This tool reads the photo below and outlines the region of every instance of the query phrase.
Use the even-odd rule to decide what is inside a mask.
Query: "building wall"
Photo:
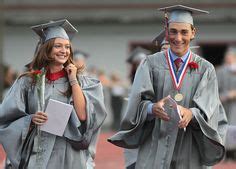
[[[18,25],[26,24],[37,23],[41,21],[45,21],[60,18],[67,18],[71,20],[82,22],[96,22],[94,23],[103,22],[118,22],[122,23],[143,22],[152,22],[157,20],[161,21],[164,15],[162,12],[158,12],[157,9],[161,7],[173,5],[181,3],[185,5],[210,11],[211,15],[203,15],[199,16],[198,20],[204,22],[222,22],[226,21],[231,22],[236,22],[236,4],[235,0],[184,0],[179,1],[177,0],[145,0],[147,1],[139,0],[124,0],[120,1],[108,0],[103,0],[99,1],[93,0],[69,0],[65,1],[59,0],[44,0],[40,1],[34,0],[9,0],[4,2],[3,8],[5,19],[9,24],[20,24]]]
[[[73,47],[83,50],[89,53],[91,56],[88,60],[88,66],[95,65],[104,70],[109,74],[113,71],[119,71],[123,77],[127,77],[127,65],[125,61],[129,52],[129,44],[134,41],[149,42],[158,34],[162,27],[162,25],[155,23],[150,24],[99,24],[75,25],[78,29],[78,35],[73,40]],[[19,71],[23,70],[23,66],[31,60],[37,41],[37,36],[29,27],[21,26],[8,26],[5,28],[4,47],[4,52],[3,56],[5,62],[12,65],[15,69]],[[192,44],[193,45],[199,42],[236,42],[236,37],[235,24],[231,24],[201,24],[197,25],[197,35]]]
[[[65,3],[63,4],[72,3],[90,4],[120,4],[137,3],[143,3],[144,1],[142,0],[118,0],[120,1],[114,0],[98,0],[100,1],[94,0],[66,0],[68,1],[60,0],[49,0],[51,1],[45,0],[40,0],[42,1],[34,0],[5,0],[5,3],[8,4],[28,3],[35,4],[43,4],[60,3]],[[184,3],[197,3],[201,2],[208,3],[217,3],[217,2],[221,3],[223,1],[221,0],[180,0],[158,0],[159,3],[177,3],[175,2]],[[157,1],[155,0],[145,0],[145,4],[146,3],[157,3]],[[234,0],[226,0],[223,2],[234,2]]]

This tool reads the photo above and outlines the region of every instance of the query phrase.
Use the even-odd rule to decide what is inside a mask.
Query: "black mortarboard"
[[[152,42],[154,43],[152,44],[156,44],[155,45],[160,47],[165,44],[169,44],[170,43],[166,40],[165,36],[165,32],[163,29]]]
[[[126,61],[129,63],[134,63],[132,62],[140,61],[145,58],[149,53],[150,55],[150,51],[146,49],[139,47],[136,48],[132,51],[130,55]]]

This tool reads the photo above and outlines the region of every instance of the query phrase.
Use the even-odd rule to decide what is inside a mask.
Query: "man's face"
[[[169,39],[170,47],[173,53],[174,53],[178,56],[183,56],[188,51],[191,39],[193,39],[195,35],[195,29],[192,29],[190,24],[186,23],[178,23],[172,22],[174,23],[169,23]]]
[[[231,52],[227,52],[224,59],[225,64],[230,65],[232,65],[236,63],[236,55],[235,54]]]

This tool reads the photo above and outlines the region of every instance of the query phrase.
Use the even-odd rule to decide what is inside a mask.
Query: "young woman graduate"
[[[34,142],[33,147],[29,154],[29,163],[24,165],[28,168],[53,169],[51,168],[63,169],[67,168],[70,169],[75,168],[86,169],[86,160],[95,155],[88,152],[94,152],[95,146],[90,145],[95,143],[101,126],[106,116],[103,100],[103,96],[101,83],[97,80],[81,75],[82,68],[77,68],[73,63],[73,56],[71,38],[78,31],[65,19],[31,27],[40,36],[40,42],[34,58],[31,64],[32,70],[21,75],[16,81],[4,99],[0,111],[0,140],[14,168],[22,168],[22,160],[23,156],[22,151],[23,144],[27,141]],[[74,105],[65,129],[64,134],[60,136],[45,132],[40,131],[40,127],[48,121],[49,117],[45,109],[50,98],[64,103]],[[36,135],[29,139],[25,136],[35,128],[38,129]]]

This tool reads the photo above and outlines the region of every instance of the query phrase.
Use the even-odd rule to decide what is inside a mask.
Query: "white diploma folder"
[[[65,129],[72,111],[73,107],[72,105],[61,102],[56,100],[50,99],[46,108],[45,112],[47,113],[48,117],[48,119],[45,124],[44,124],[39,128],[43,131],[59,136],[63,136]]]

